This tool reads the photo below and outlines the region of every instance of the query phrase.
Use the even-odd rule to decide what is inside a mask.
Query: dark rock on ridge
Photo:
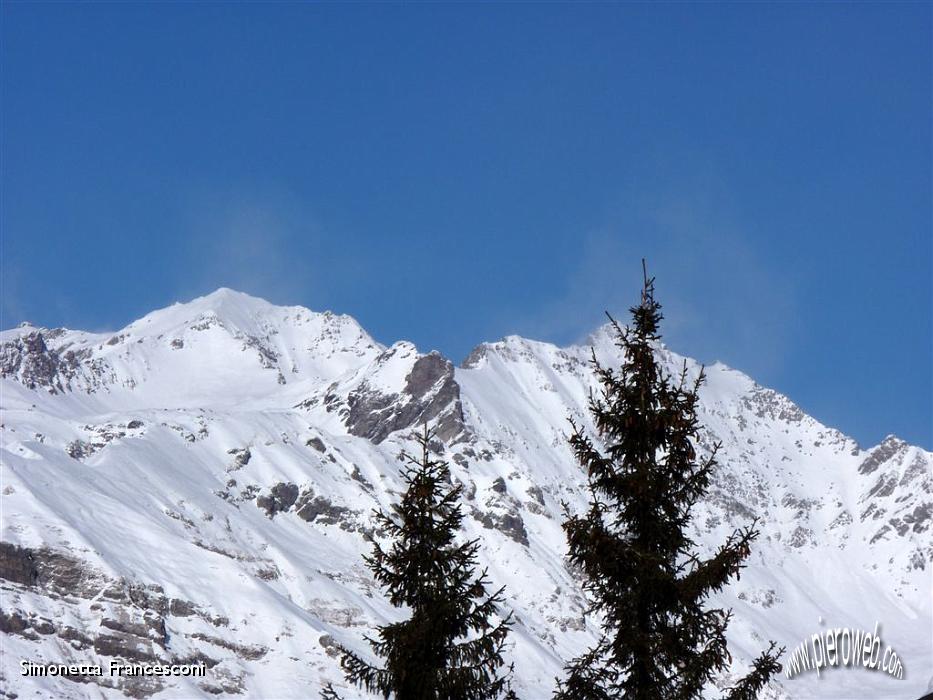
[[[389,434],[427,422],[432,424],[439,440],[449,442],[466,432],[460,396],[460,388],[454,378],[454,368],[451,362],[435,351],[417,359],[406,378],[406,385],[400,394],[384,394],[364,384],[350,393],[347,399],[348,412],[345,421],[349,432],[356,436],[366,438],[377,444],[383,441]]]
[[[0,376],[18,378],[28,389],[47,388],[52,393],[63,391],[68,379],[72,376],[78,364],[73,355],[65,361],[58,353],[48,347],[44,335],[38,331],[33,331],[4,344],[0,349]]]
[[[860,465],[858,469],[859,473],[864,474],[870,474],[907,447],[906,443],[893,436],[888,436],[874,449],[871,452]]]

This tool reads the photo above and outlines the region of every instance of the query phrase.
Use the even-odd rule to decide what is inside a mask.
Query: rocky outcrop
[[[66,553],[48,548],[31,549],[3,541],[0,545],[0,579],[25,586],[40,589],[61,596],[91,597],[109,589],[107,577]],[[114,598],[122,601],[126,598]]]
[[[265,510],[267,515],[272,518],[278,513],[286,511],[293,506],[299,496],[299,489],[297,485],[290,483],[277,483],[271,489],[269,494],[257,497],[256,502],[257,506]]]
[[[38,569],[36,560],[31,550],[5,542],[0,542],[0,578],[26,586],[35,586],[38,580]]]
[[[306,522],[321,525],[335,525],[347,531],[357,531],[361,529],[356,517],[359,513],[350,508],[336,503],[324,496],[315,494],[314,490],[307,486],[301,489],[295,483],[281,482],[274,485],[267,494],[259,495],[256,499],[256,505],[263,510],[270,519],[281,513],[292,513]],[[259,577],[271,580],[278,577],[278,572],[266,571],[265,575],[261,572]]]
[[[798,423],[804,419],[805,415],[801,409],[786,397],[772,390],[761,387],[756,387],[743,398],[742,402],[746,409],[759,418],[766,418],[771,420],[792,423]]]
[[[296,515],[307,522],[316,522],[320,524],[337,525],[345,529],[351,530],[356,528],[351,526],[347,518],[352,512],[349,508],[335,504],[324,496],[315,496],[312,491],[302,495],[296,507]]]
[[[17,380],[29,389],[44,389],[53,394],[69,391],[77,378],[86,373],[86,387],[89,391],[109,372],[104,362],[93,357],[89,348],[74,349],[50,347],[48,341],[61,333],[58,331],[32,330],[0,345],[0,377]]]
[[[42,387],[49,389],[53,393],[64,390],[63,378],[60,374],[61,370],[75,369],[67,364],[63,367],[63,362],[57,353],[49,349],[43,334],[34,330],[0,346],[0,376],[15,378],[31,389]]]
[[[884,441],[871,451],[867,457],[863,460],[858,469],[859,473],[864,474],[871,474],[884,464],[892,459],[900,453],[907,449],[907,443],[889,434]]]
[[[461,368],[466,369],[473,369],[479,367],[488,354],[488,348],[486,344],[480,344],[473,349],[461,363]]]
[[[323,441],[318,437],[310,438],[305,442],[306,446],[311,447],[317,451],[322,453],[326,452],[326,447]]]
[[[896,537],[914,537],[928,530],[933,509],[933,475],[929,455],[890,434],[863,459],[858,468],[859,474],[864,476],[867,489],[859,500],[864,506],[859,517],[864,522],[870,520],[877,522],[877,529],[872,532],[869,544]],[[915,558],[911,558],[909,568],[916,568]]]
[[[227,469],[228,472],[239,470],[246,466],[249,462],[252,456],[250,449],[247,447],[242,448],[231,448],[226,452],[234,457]]]
[[[487,529],[497,530],[525,547],[529,545],[528,535],[522,516],[516,512],[507,512],[503,513],[473,509],[473,517]]]
[[[459,386],[455,380],[453,364],[438,353],[432,352],[417,359],[406,377],[404,390],[397,394],[386,394],[370,388],[365,382],[349,394],[346,401],[348,412],[345,421],[348,430],[351,434],[368,439],[377,444],[383,441],[390,433],[430,422],[438,438],[447,444],[466,433]]]
[[[108,658],[130,663],[202,663],[211,668],[219,662],[204,653],[188,648],[174,649],[168,623],[173,617],[199,618],[203,624],[215,627],[227,624],[225,619],[212,615],[191,601],[167,598],[160,586],[110,577],[70,553],[46,548],[34,549],[0,541],[0,586],[3,590],[4,607],[0,614],[0,632],[33,641],[51,637],[57,639],[64,658],[92,663],[106,663]],[[66,606],[80,605],[79,601],[88,601],[97,621],[77,629],[61,619],[53,619],[19,607],[24,598],[40,596]],[[126,697],[145,698],[163,689],[166,684],[146,677],[110,677],[106,675],[99,677],[83,676],[65,677],[72,682],[95,683],[118,689]],[[243,658],[257,659],[266,653],[256,645],[221,644]],[[194,632],[182,636],[214,642],[206,634]]]

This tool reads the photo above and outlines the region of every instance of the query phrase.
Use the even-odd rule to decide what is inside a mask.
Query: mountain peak
[[[235,315],[242,313],[253,315],[265,313],[279,308],[264,299],[226,287],[220,287],[214,291],[185,303],[175,303],[170,309],[185,308],[202,313],[207,312],[213,312],[222,317],[227,314]]]
[[[253,303],[258,302],[264,304],[270,304],[265,299],[258,297],[227,287],[219,287],[214,291],[192,300],[191,304],[198,301],[203,301],[211,303]]]
[[[576,572],[567,568],[562,518],[589,506],[586,478],[566,442],[569,416],[590,436],[599,437],[587,407],[594,384],[588,343],[562,347],[513,335],[477,346],[458,371],[439,353],[422,354],[407,340],[385,348],[371,339],[351,317],[280,306],[226,287],[152,313],[119,332],[102,334],[29,327],[0,336],[0,370],[4,415],[0,467],[4,487],[0,551],[14,577],[0,582],[11,594],[0,671],[20,696],[35,692],[33,680],[21,677],[15,659],[40,657],[102,664],[98,650],[150,660],[205,659],[224,688],[166,679],[159,696],[300,697],[342,677],[331,644],[365,650],[361,628],[389,622],[391,606],[360,575],[360,556],[371,547],[372,508],[386,508],[402,490],[398,454],[412,446],[408,433],[426,423],[436,430],[454,481],[463,486],[464,538],[477,541],[516,618],[516,689],[527,697],[544,697],[562,666],[556,657],[598,638]],[[695,450],[703,457],[720,444],[709,497],[699,504],[695,540],[709,550],[758,515],[763,533],[740,583],[710,599],[736,611],[735,640],[740,648],[753,648],[763,636],[791,648],[822,614],[837,620],[884,620],[886,637],[907,651],[912,668],[929,668],[929,596],[933,455],[891,436],[867,453],[837,432],[816,422],[785,397],[720,364],[713,364],[696,408],[704,433]],[[845,686],[803,677],[775,690],[772,696],[852,698],[856,693],[891,696],[883,674]],[[617,368],[624,357],[605,324],[590,337],[601,363]],[[54,697],[82,697],[96,687],[50,676],[41,692]],[[662,347],[658,360],[665,372],[679,373],[685,358]],[[125,685],[105,692],[151,696],[152,687]],[[925,679],[913,675],[898,683],[919,696]],[[200,586],[205,570],[217,586]],[[826,580],[848,582],[838,591]],[[693,377],[700,365],[687,359]]]
[[[259,297],[226,287],[220,287],[212,292],[185,302],[176,302],[170,306],[152,312],[130,324],[125,330],[141,332],[147,335],[155,333],[173,333],[185,328],[204,328],[211,325],[219,325],[235,333],[250,335],[263,335],[274,327],[292,323],[301,324],[316,320],[327,323],[336,318],[336,324],[358,326],[354,320],[349,317],[335,315],[330,312],[314,312],[302,306],[279,306]]]

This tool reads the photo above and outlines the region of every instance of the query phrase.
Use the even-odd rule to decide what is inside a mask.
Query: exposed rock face
[[[211,615],[190,601],[166,598],[159,585],[146,585],[109,577],[69,553],[46,548],[32,549],[0,541],[0,586],[3,590],[4,608],[0,613],[0,632],[33,641],[46,637],[58,639],[72,656],[61,659],[70,663],[107,665],[112,658],[122,663],[164,664],[183,663],[203,664],[210,668],[218,665],[218,660],[191,646],[190,640],[216,641],[204,632],[170,632],[173,618],[193,618],[210,628],[225,623],[222,619]],[[71,604],[89,601],[97,619],[93,631],[77,629],[64,621],[17,608],[36,596],[45,596]],[[118,690],[126,697],[145,698],[164,689],[165,683],[151,677],[104,676],[62,676],[72,683],[95,683]],[[238,645],[223,641],[220,645],[247,659],[259,659],[267,651],[253,645]]]
[[[893,436],[888,436],[882,443],[872,450],[859,466],[858,471],[868,479],[871,486],[859,501],[864,505],[859,518],[864,522],[872,522],[875,528],[870,540],[871,544],[929,531],[933,506],[933,471],[930,467],[928,456],[922,451]],[[933,544],[916,547],[910,557],[910,568],[925,569],[928,562],[933,561]]]
[[[487,354],[487,347],[484,343],[474,348],[461,363],[461,368],[466,369],[473,369],[479,367],[481,363],[485,358]]]
[[[311,438],[306,441],[306,445],[322,453],[326,452],[326,447],[323,441],[320,438],[316,437],[315,438]]]
[[[874,472],[886,462],[892,459],[900,452],[907,448],[907,444],[894,436],[888,436],[884,441],[873,450],[863,461],[859,467],[859,472],[863,474],[869,474]]]
[[[798,406],[782,395],[770,389],[759,387],[748,393],[744,400],[745,406],[759,418],[768,418],[785,422],[797,423],[806,416]]]
[[[513,540],[526,547],[529,545],[528,535],[523,518],[516,512],[508,512],[502,513],[487,511],[473,510],[473,516],[487,529],[498,530]]]
[[[38,580],[38,570],[35,558],[30,550],[5,542],[0,542],[0,578],[27,586],[34,586]]]
[[[426,423],[431,423],[440,441],[449,442],[464,434],[465,428],[459,386],[455,380],[453,364],[438,353],[433,352],[416,359],[405,381],[405,386],[400,394],[385,394],[364,384],[349,394],[347,398],[348,413],[345,421],[348,430],[351,434],[368,439],[377,444],[383,441],[390,433]]]
[[[77,352],[70,350],[61,351],[50,349],[42,332],[37,330],[22,335],[0,345],[0,376],[7,378],[15,378],[30,389],[43,388],[54,394],[70,389],[70,383],[80,370],[82,360],[88,360],[91,354],[87,349]]]
[[[540,506],[545,506],[544,496],[544,492],[540,487],[536,486],[532,486],[527,489],[528,495],[532,497],[536,503]]]
[[[514,336],[481,346],[456,370],[438,353],[423,355],[409,342],[383,348],[348,318],[283,307],[222,290],[206,298],[153,313],[115,334],[23,328],[1,332],[0,351],[4,415],[0,425],[1,518],[6,543],[0,543],[0,694],[75,700],[104,696],[179,698],[226,696],[291,698],[317,696],[324,681],[340,683],[339,646],[366,653],[364,635],[393,619],[390,605],[362,561],[378,533],[370,513],[389,509],[402,492],[399,452],[412,450],[411,432],[425,420],[440,433],[434,448],[451,465],[451,483],[462,485],[463,540],[477,540],[493,586],[503,585],[518,628],[513,636],[517,693],[526,698],[548,697],[563,661],[598,637],[580,585],[581,573],[565,559],[564,509],[581,514],[589,506],[585,475],[567,445],[568,415],[593,436],[585,400],[593,385],[589,344],[609,367],[621,360],[612,339],[598,332],[587,346],[560,348]],[[763,637],[791,647],[830,609],[829,624],[882,622],[893,647],[910,650],[909,677],[890,686],[866,676],[864,695],[888,697],[920,690],[913,669],[933,667],[929,646],[929,565],[933,558],[933,454],[891,437],[869,452],[733,369],[713,366],[697,411],[706,431],[696,447],[701,455],[723,442],[708,494],[697,506],[692,536],[708,553],[757,516],[762,532],[740,580],[709,602],[735,610],[734,649],[757,650]],[[17,660],[33,656],[47,661],[174,660],[206,664],[209,676],[196,681],[122,679],[114,691],[100,691],[89,678],[34,684],[20,678]],[[776,689],[768,698],[853,697],[833,684],[843,673],[807,687],[801,678]],[[659,347],[661,365],[678,373],[686,360]]]
[[[297,485],[290,483],[277,483],[272,488],[270,494],[258,497],[256,501],[257,505],[266,511],[267,515],[271,518],[280,512],[287,511],[296,502],[299,493],[299,489]]]
[[[227,451],[229,454],[233,455],[233,460],[228,469],[228,471],[236,471],[242,468],[248,464],[252,456],[250,449],[246,447],[244,448],[232,448]]]
[[[919,533],[927,531],[930,527],[931,519],[933,516],[933,505],[930,503],[925,503],[915,507],[912,511],[903,517],[904,522],[911,527],[914,532]],[[903,535],[906,529],[898,533]]]
[[[90,597],[100,592],[102,584],[106,587],[107,578],[84,564],[78,559],[60,551],[49,548],[34,549],[26,548],[6,542],[0,542],[0,578],[23,586],[40,588],[59,595],[74,595]]]
[[[321,524],[335,524],[348,529],[353,529],[348,526],[347,517],[351,512],[349,508],[335,504],[325,497],[321,496],[315,496],[311,493],[305,493],[298,503],[296,513],[299,518],[308,522],[317,522]]]
[[[331,635],[326,634],[319,637],[319,644],[325,649],[325,653],[332,658],[339,658],[341,655],[341,651],[338,644]]]
[[[211,635],[200,633],[193,633],[191,637],[208,642],[216,646],[227,649],[232,651],[241,658],[249,660],[256,660],[261,658],[266,655],[268,649],[260,645],[243,644],[229,641],[223,638]]]
[[[10,613],[0,610],[0,632],[11,634],[17,634],[22,635],[31,625],[29,619],[17,611]]]
[[[337,504],[327,497],[315,494],[312,488],[299,489],[297,484],[281,482],[274,485],[267,494],[258,496],[255,504],[265,512],[271,520],[278,514],[292,513],[305,522],[321,525],[335,525],[347,531],[359,531],[361,527],[356,518],[357,513],[348,507]],[[270,581],[278,578],[279,574],[273,567],[261,570],[260,577]],[[349,477],[357,481],[362,478],[357,470]]]

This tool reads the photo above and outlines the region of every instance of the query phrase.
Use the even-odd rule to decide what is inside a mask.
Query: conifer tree
[[[509,684],[511,668],[504,665],[503,650],[511,624],[511,614],[498,618],[504,587],[490,593],[486,569],[478,573],[478,539],[457,543],[463,517],[459,502],[463,485],[452,486],[448,463],[431,458],[432,432],[426,426],[417,441],[422,453],[419,459],[405,453],[402,475],[407,487],[400,503],[392,505],[390,513],[376,511],[378,526],[393,540],[388,550],[374,541],[372,554],[363,558],[394,606],[410,610],[409,619],[379,627],[377,638],[366,638],[375,655],[383,661],[381,666],[373,665],[354,652],[342,648],[341,665],[347,680],[361,689],[395,700],[482,700],[514,697]],[[322,694],[325,699],[339,697],[330,686]]]
[[[593,353],[592,363],[601,389],[590,396],[589,407],[602,449],[573,422],[570,444],[578,462],[587,471],[590,499],[588,511],[581,515],[568,514],[564,524],[571,562],[581,570],[592,611],[602,615],[603,635],[596,645],[567,666],[554,700],[685,700],[699,697],[715,676],[731,662],[724,634],[732,612],[703,606],[709,596],[738,574],[758,533],[754,523],[733,533],[710,559],[701,560],[688,533],[692,507],[708,488],[719,444],[703,459],[696,450],[700,427],[697,417],[698,391],[704,380],[703,371],[690,383],[686,363],[678,376],[668,376],[658,364],[655,353],[662,316],[654,295],[654,281],[645,275],[640,305],[631,308],[632,325],[624,329],[610,316],[618,347],[625,352],[619,371],[600,365]],[[725,693],[732,700],[751,700],[780,667],[774,642],[754,663],[753,670]]]

